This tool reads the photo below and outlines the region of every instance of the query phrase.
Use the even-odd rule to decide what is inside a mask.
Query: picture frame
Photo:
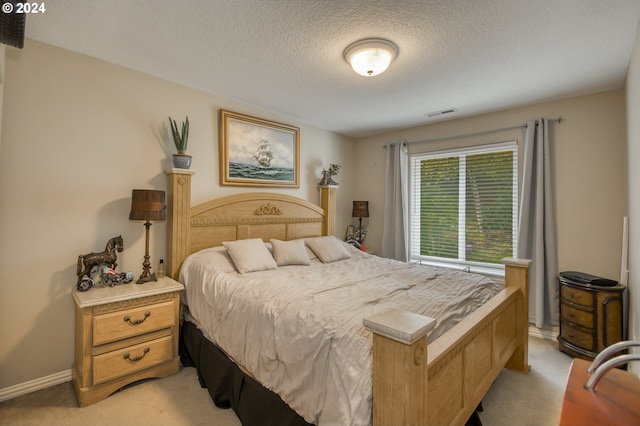
[[[220,132],[219,138],[220,158],[220,185],[271,187],[299,187],[300,137],[300,128],[221,109],[219,126]]]

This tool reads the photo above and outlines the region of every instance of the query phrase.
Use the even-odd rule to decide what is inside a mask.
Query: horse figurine
[[[98,253],[90,253],[78,256],[77,269],[78,281],[77,286],[85,275],[90,278],[91,272],[94,267],[104,264],[115,270],[117,263],[117,256],[116,252],[123,252],[123,239],[120,235],[112,238],[108,241],[104,252]]]
[[[328,170],[323,169],[322,174],[322,178],[320,182],[319,181],[319,185],[337,185],[339,184],[332,179],[332,177],[337,175],[341,167],[340,165],[336,164],[330,164],[330,166]]]

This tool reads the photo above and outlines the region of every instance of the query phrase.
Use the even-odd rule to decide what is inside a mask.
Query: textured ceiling
[[[455,118],[549,100],[623,87],[640,13],[640,0],[431,0],[417,1],[369,0],[54,0],[46,2],[46,13],[27,17],[27,37],[118,64],[207,92],[276,111],[321,128],[356,137],[433,122],[425,113],[451,108],[459,110],[445,118]],[[386,38],[396,43],[401,51],[386,73],[369,79],[355,74],[342,57],[344,48],[365,36]]]

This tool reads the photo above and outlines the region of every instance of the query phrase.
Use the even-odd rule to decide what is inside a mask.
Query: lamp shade
[[[132,200],[131,209],[129,217],[130,220],[159,221],[164,221],[166,217],[165,192],[157,190],[133,189],[132,194]]]
[[[356,217],[360,218],[369,217],[368,202],[369,201],[353,201],[353,206],[352,217]]]
[[[351,66],[356,73],[363,76],[374,76],[383,73],[398,54],[398,47],[393,43],[387,40],[374,38],[361,40],[354,43],[347,47],[344,52],[344,58]]]

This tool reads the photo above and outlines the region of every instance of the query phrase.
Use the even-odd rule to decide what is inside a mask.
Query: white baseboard
[[[17,397],[23,395],[40,390],[63,383],[67,382],[72,380],[72,372],[70,368],[69,370],[57,373],[41,378],[6,388],[0,390],[0,402],[12,399]],[[542,338],[542,339],[555,341],[559,333],[559,327],[554,327],[541,329],[529,324],[528,334],[533,337]]]
[[[529,324],[528,332],[529,336],[540,338],[545,340],[556,341],[559,334],[559,327],[556,326],[547,328],[539,328],[532,324]]]
[[[48,376],[33,380],[6,388],[0,390],[0,402],[8,400],[36,391],[67,382],[72,380],[72,371],[70,369],[65,371],[53,374]]]

